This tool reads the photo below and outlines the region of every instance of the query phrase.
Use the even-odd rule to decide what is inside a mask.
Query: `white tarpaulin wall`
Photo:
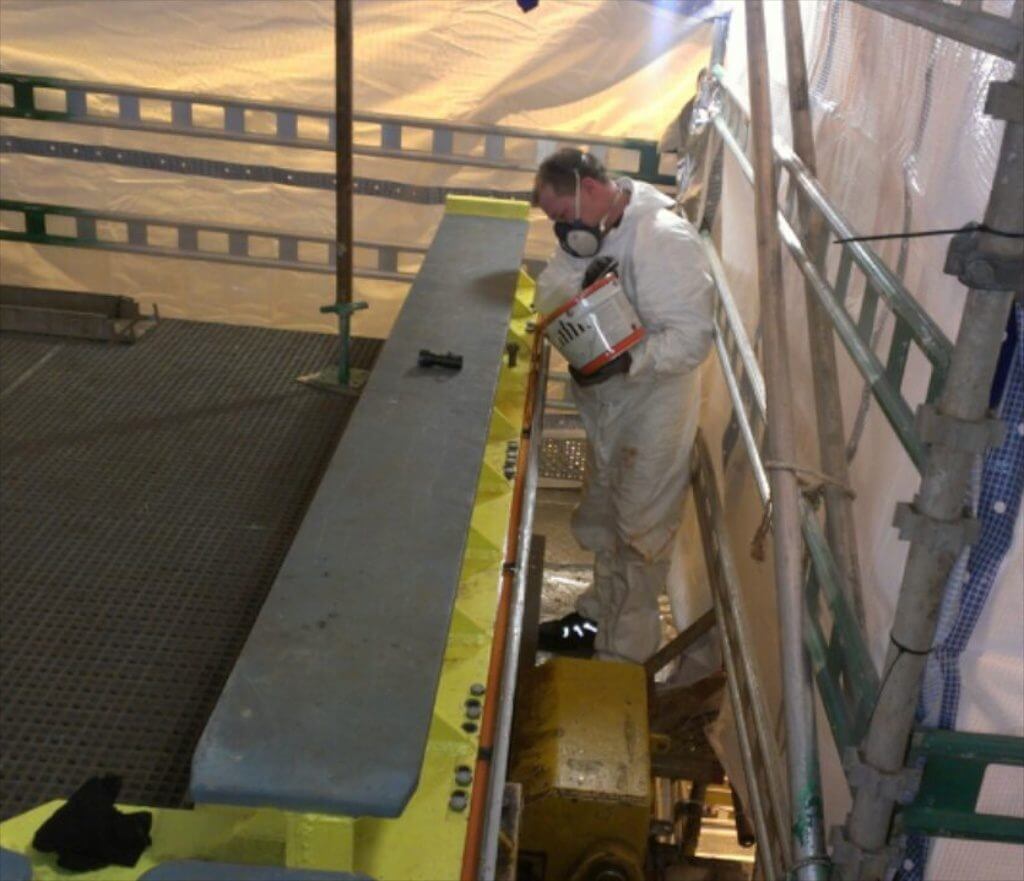
[[[987,82],[1009,76],[1010,64],[843,0],[803,6],[820,181],[857,232],[864,234],[930,229],[955,228],[983,218],[1004,125],[983,114]],[[871,403],[851,471],[869,644],[877,669],[884,660],[907,549],[892,525],[895,505],[913,498],[920,478],[875,402]],[[1013,541],[976,628],[960,660],[962,688],[956,729],[1024,737],[1024,531],[1018,512]],[[752,339],[758,322],[753,191],[726,150],[722,203],[717,224],[724,264]],[[771,557],[759,565],[749,555],[750,542],[760,522],[760,505],[741,446],[737,445],[721,480],[731,523],[731,537],[754,623],[775,620]],[[967,290],[942,270],[949,237],[908,240],[903,281],[951,339],[955,339]],[[802,277],[786,252],[783,256],[801,461],[817,467],[817,449]],[[1024,847],[946,839],[934,843],[925,878],[1014,879],[1024,877]],[[851,801],[825,716],[819,705],[818,726],[821,749],[827,826],[842,824]],[[766,4],[776,137],[791,143],[780,8]],[[703,426],[717,461],[731,405],[720,371],[712,364],[705,369]],[[1020,769],[990,770],[979,801],[988,810],[1024,816]],[[733,92],[748,106],[743,8],[737,7],[730,29],[726,74]],[[864,383],[837,341],[846,431],[852,432]],[[769,675],[769,693],[775,707],[779,706],[778,647],[774,628],[757,626],[758,659]],[[909,362],[902,390],[912,409],[924,400],[929,366],[917,352]],[[898,268],[901,244],[897,241],[872,243],[890,268]],[[882,325],[875,350],[884,358],[892,326]],[[988,1],[985,10],[1008,16],[1010,0]],[[849,292],[854,315],[863,290]],[[961,585],[950,584],[954,610]],[[905,219],[904,196],[911,212]]]
[[[584,0],[547,0],[525,15],[513,0],[356,0],[354,7],[354,106],[359,111],[586,134],[655,140],[693,92],[697,71],[707,63],[711,24],[678,11],[701,4],[675,0],[628,0],[594,3]],[[333,0],[0,0],[0,67],[7,72],[334,108]],[[3,282],[124,294],[159,303],[162,315],[301,329],[333,330],[335,319],[316,310],[334,297],[331,276],[64,248],[3,243]],[[3,197],[189,221],[274,229],[324,237],[334,234],[334,198],[330,191],[189,176],[5,153],[0,159]],[[325,152],[5,118],[2,133],[333,173],[333,155]],[[531,175],[356,156],[354,176],[407,183],[528,191]],[[406,245],[428,245],[441,215],[441,207],[356,196],[354,237]],[[356,279],[355,298],[369,300],[372,307],[354,318],[354,332],[385,337],[407,288],[402,284]],[[527,253],[544,258],[553,244],[548,226],[537,213]],[[357,125],[355,140],[372,135]]]

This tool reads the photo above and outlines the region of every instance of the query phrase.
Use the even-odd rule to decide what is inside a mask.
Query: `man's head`
[[[565,248],[565,235],[568,227],[575,224],[596,232],[598,243],[603,232],[602,224],[615,204],[619,192],[601,162],[593,155],[574,148],[562,148],[542,162],[536,174],[531,202],[541,208],[556,225],[556,231]]]

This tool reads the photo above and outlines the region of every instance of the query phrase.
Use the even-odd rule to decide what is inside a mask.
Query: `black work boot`
[[[587,657],[593,654],[595,639],[598,629],[597,622],[574,612],[559,619],[541,622],[539,630],[538,648],[543,651],[562,654],[569,654]]]

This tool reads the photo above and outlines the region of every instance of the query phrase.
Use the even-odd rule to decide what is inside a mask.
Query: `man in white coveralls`
[[[698,368],[707,355],[712,341],[713,280],[695,227],[672,211],[673,201],[650,184],[626,178],[612,180],[598,158],[567,147],[546,158],[537,172],[532,200],[553,220],[560,247],[538,279],[536,307],[546,316],[609,270],[614,271],[645,329],[645,338],[588,377],[573,369],[572,392],[587,434],[587,467],[582,499],[573,515],[572,529],[581,546],[596,553],[593,584],[578,600],[576,613],[541,625],[539,648],[551,651],[587,652],[592,648],[600,658],[643,662],[659,648],[661,635],[658,598],[665,586],[672,544],[679,526],[699,408]]]

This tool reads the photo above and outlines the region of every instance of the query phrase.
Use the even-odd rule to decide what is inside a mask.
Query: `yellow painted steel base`
[[[531,878],[559,881],[596,876],[604,866],[615,866],[619,874],[608,877],[642,878],[651,813],[650,756],[645,673],[639,665],[557,658],[530,671],[519,698],[510,778],[524,786],[519,845],[520,861]]]
[[[491,696],[476,693],[487,678],[513,495],[513,481],[504,475],[508,442],[520,439],[531,373],[533,281],[521,272],[507,341],[519,344],[520,355],[514,367],[503,361],[441,675],[418,788],[401,816],[394,819],[335,817],[260,809],[208,806],[179,810],[120,805],[121,810],[151,810],[154,816],[151,845],[134,868],[111,867],[74,876],[85,881],[133,881],[146,871],[166,861],[185,859],[361,872],[381,881],[438,881],[460,877],[472,786],[463,775],[473,770],[478,749],[477,712]],[[31,850],[31,839],[41,824],[63,803],[56,800],[0,824],[0,846],[29,856],[36,881],[69,878],[68,872],[57,869],[55,857]],[[526,217],[527,204],[461,198],[446,210],[463,215]]]

